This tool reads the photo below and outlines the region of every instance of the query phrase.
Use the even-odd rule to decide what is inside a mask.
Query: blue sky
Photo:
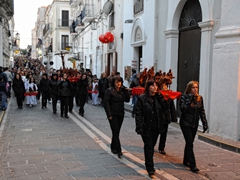
[[[23,48],[27,48],[27,45],[31,45],[31,30],[35,27],[35,23],[37,20],[37,12],[39,7],[43,6],[47,6],[52,3],[53,0],[15,0],[14,3],[14,12],[15,30],[14,34],[16,34],[17,31],[20,34],[20,47]]]

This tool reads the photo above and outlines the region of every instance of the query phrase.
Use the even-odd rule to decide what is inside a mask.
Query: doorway
[[[138,46],[140,47],[135,47],[134,50],[134,60],[132,62],[132,68],[136,69],[137,72],[141,72],[142,70],[142,46]]]
[[[198,0],[190,0],[185,3],[185,4],[182,11],[181,16],[179,23],[179,39],[178,62],[178,68],[177,91],[184,93],[185,90],[188,82],[192,80],[199,81],[200,63],[201,41],[201,30],[199,26],[198,27],[198,22],[202,22],[202,13],[200,4]],[[178,116],[180,116],[180,110],[179,106],[177,106]]]

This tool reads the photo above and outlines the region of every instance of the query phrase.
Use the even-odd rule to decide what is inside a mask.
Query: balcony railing
[[[94,5],[86,4],[83,9],[80,15],[81,18],[82,16],[82,21],[85,23],[92,21],[94,18]]]
[[[144,4],[142,3],[144,3],[143,0],[139,0],[135,2],[134,5],[133,10],[135,15],[136,14],[140,12],[143,11]]]
[[[73,20],[65,19],[58,19],[58,27],[64,27],[62,28],[67,27],[69,27],[71,25],[72,21]]]
[[[52,25],[53,24],[50,23],[46,24],[43,30],[43,36],[45,36],[45,35],[48,31],[52,29]]]
[[[72,43],[59,43],[58,51],[59,50],[68,50],[72,48]]]

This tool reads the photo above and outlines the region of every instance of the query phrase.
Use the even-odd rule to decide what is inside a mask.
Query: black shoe
[[[113,154],[117,154],[117,150],[113,149],[111,151]]]
[[[69,118],[69,116],[67,115],[65,115],[65,118]]]
[[[22,106],[20,106],[19,109],[22,109]]]
[[[148,174],[150,178],[154,178],[152,177],[155,175],[154,171],[149,171]]]
[[[200,170],[196,167],[191,167],[190,169],[191,171],[196,173],[197,172]]]
[[[189,162],[183,162],[183,165],[187,166],[185,167],[190,167],[190,166]]]
[[[45,106],[42,106],[42,110],[44,107]]]
[[[165,155],[167,153],[163,150],[159,150],[159,153]]]
[[[121,153],[123,152],[118,152],[118,158],[121,158],[123,154]]]
[[[56,114],[56,111],[53,111],[54,114]]]
[[[63,114],[61,114],[61,117],[63,117]]]

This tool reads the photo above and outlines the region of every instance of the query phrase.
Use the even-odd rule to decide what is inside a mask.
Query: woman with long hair
[[[22,109],[23,99],[24,94],[25,90],[24,83],[22,79],[20,74],[18,73],[16,73],[14,78],[13,81],[12,87],[17,101],[18,108],[21,109]]]
[[[154,80],[150,80],[146,82],[145,86],[145,90],[144,94],[140,95],[138,98],[136,105],[135,117],[136,125],[136,132],[141,135],[144,145],[144,149],[145,163],[146,169],[150,177],[152,177],[153,176],[155,171],[154,166],[153,158],[154,152],[154,147],[156,143],[159,133],[161,133],[164,131],[163,112],[167,109],[168,105],[167,101],[164,99],[163,95],[159,92],[158,91],[158,87]]]
[[[68,78],[68,75],[65,73],[63,73],[63,75],[60,81],[58,81],[59,95],[61,104],[60,105],[61,113],[61,117],[63,117],[63,111],[65,115],[65,118],[68,118],[69,104],[69,98],[71,95],[72,84],[71,83],[67,78]]]
[[[58,92],[58,75],[57,73],[53,73],[51,79],[49,83],[49,87],[50,95],[52,99],[52,105],[53,113],[56,114],[57,108]]]
[[[80,107],[79,110],[79,114],[82,116],[84,116],[84,105],[85,105],[88,93],[88,83],[87,74],[85,73],[84,72],[79,80],[78,79],[77,86],[77,91],[79,99],[79,103]]]
[[[190,167],[191,172],[196,172],[200,170],[196,167],[196,162],[193,149],[193,145],[196,133],[198,128],[199,122],[199,118],[200,116],[203,126],[203,132],[205,132],[208,128],[208,126],[204,108],[203,99],[198,93],[198,88],[199,86],[197,81],[190,81],[187,85],[185,92],[185,94],[181,97],[180,104],[180,109],[182,113],[181,115],[180,122],[180,126],[186,143],[185,145],[183,163],[185,166]]]
[[[112,153],[117,154],[120,159],[122,155],[121,145],[119,137],[120,131],[124,118],[124,102],[129,102],[130,100],[130,95],[128,91],[122,84],[122,80],[120,77],[114,76],[112,80],[112,82],[111,87],[106,90],[104,98],[104,103],[103,101],[105,111],[109,122],[112,133],[111,149]]]

